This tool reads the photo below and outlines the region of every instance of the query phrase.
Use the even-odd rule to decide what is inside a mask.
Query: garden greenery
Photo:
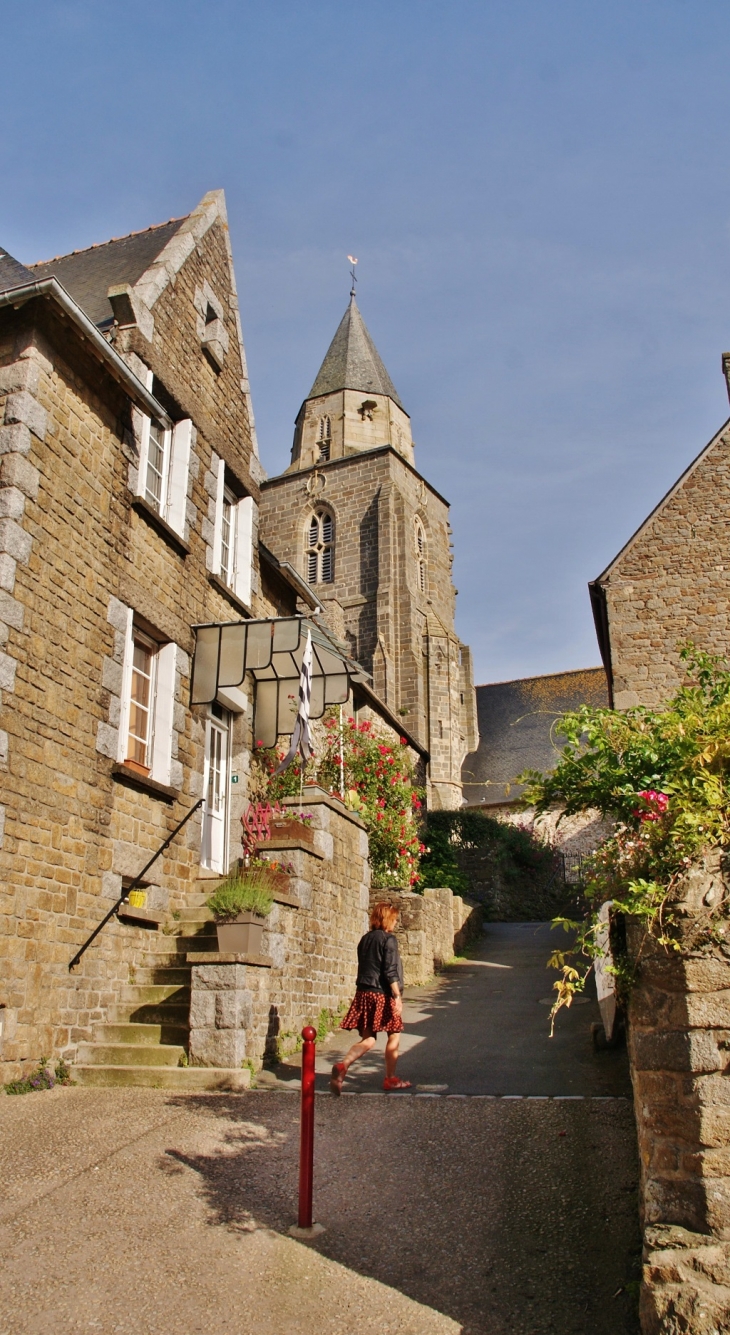
[[[681,659],[687,664],[688,680],[659,711],[641,705],[621,712],[587,707],[566,714],[555,727],[566,742],[556,769],[548,775],[529,770],[518,777],[526,786],[522,799],[540,814],[561,805],[564,815],[595,809],[617,821],[613,833],[587,862],[586,893],[591,910],[583,924],[555,919],[576,936],[571,949],[555,951],[549,963],[561,972],[554,1012],[583,987],[593,959],[602,952],[596,942],[598,906],[609,899],[615,912],[638,920],[668,951],[680,949],[670,906],[680,880],[695,859],[712,848],[730,846],[730,669],[724,659],[702,652],[690,643],[680,647]],[[631,980],[625,959],[614,962],[620,990],[627,990]]]
[[[302,777],[337,796],[344,790],[346,805],[363,820],[369,835],[369,852],[373,887],[418,888],[419,864],[423,848],[417,827],[422,807],[421,793],[413,786],[414,775],[404,738],[395,747],[378,735],[370,721],[356,722],[353,717],[343,717],[341,733],[339,710],[329,710],[323,718],[323,744],[303,772],[298,758],[281,776],[274,773],[285,752],[276,749],[256,751],[256,758],[267,780],[267,795],[270,802],[289,796],[299,796]]]
[[[217,922],[233,921],[240,913],[248,911],[265,918],[270,912],[273,904],[276,885],[272,872],[268,866],[253,866],[227,878],[207,900],[207,906],[212,912]]]

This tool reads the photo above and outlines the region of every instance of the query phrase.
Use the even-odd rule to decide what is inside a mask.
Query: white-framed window
[[[425,531],[421,521],[417,516],[414,521],[414,547],[416,563],[416,579],[418,591],[422,593],[426,593],[427,583],[426,542]]]
[[[172,755],[172,742],[177,660],[177,647],[173,641],[161,642],[135,624],[133,609],[128,609],[123,672],[118,760],[165,785],[170,783]]]
[[[139,412],[137,417],[138,461],[136,493],[179,535],[185,539],[188,483],[193,426],[191,419],[183,419],[168,427]],[[145,379],[147,388],[153,390],[153,373],[148,370]]]
[[[238,496],[228,483],[224,461],[218,459],[213,548],[212,573],[216,574],[230,587],[246,606],[250,605],[252,590],[254,503],[250,496]]]
[[[309,583],[334,583],[334,521],[332,515],[326,509],[319,509],[311,515],[306,532],[305,566]]]
[[[326,415],[319,418],[317,432],[317,443],[319,450],[319,461],[327,461],[330,459],[331,443],[331,421],[330,416]]]

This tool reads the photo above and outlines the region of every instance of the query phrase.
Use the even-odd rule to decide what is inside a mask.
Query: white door
[[[222,710],[221,717],[211,717],[206,723],[206,749],[204,783],[205,800],[203,821],[202,864],[205,868],[222,873],[227,872],[228,848],[228,798],[230,781],[229,768],[229,718]]]

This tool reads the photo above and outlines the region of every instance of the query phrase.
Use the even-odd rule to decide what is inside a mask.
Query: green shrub
[[[274,900],[276,885],[273,875],[266,867],[254,867],[227,878],[205,902],[217,921],[223,922],[233,920],[242,912],[250,911],[264,918],[270,913]]]

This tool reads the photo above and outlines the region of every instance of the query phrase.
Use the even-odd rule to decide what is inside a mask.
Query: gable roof
[[[112,322],[114,316],[107,294],[110,287],[127,283],[133,287],[180,228],[186,219],[180,218],[78,251],[30,266],[32,278],[56,277],[95,324],[102,327]]]
[[[0,293],[27,283],[32,283],[34,279],[34,274],[14,258],[4,249],[0,246]]]
[[[347,389],[389,396],[399,407],[403,406],[358,308],[355,298],[352,293],[349,305],[335,334],[307,399]]]
[[[465,758],[462,770],[463,791],[467,804],[493,805],[517,800],[522,790],[513,780],[525,768],[533,768],[545,773],[554,769],[558,759],[557,749],[565,743],[554,737],[554,724],[561,715],[582,705],[605,706],[609,704],[606,676],[603,668],[589,668],[476,687],[479,748]]]

